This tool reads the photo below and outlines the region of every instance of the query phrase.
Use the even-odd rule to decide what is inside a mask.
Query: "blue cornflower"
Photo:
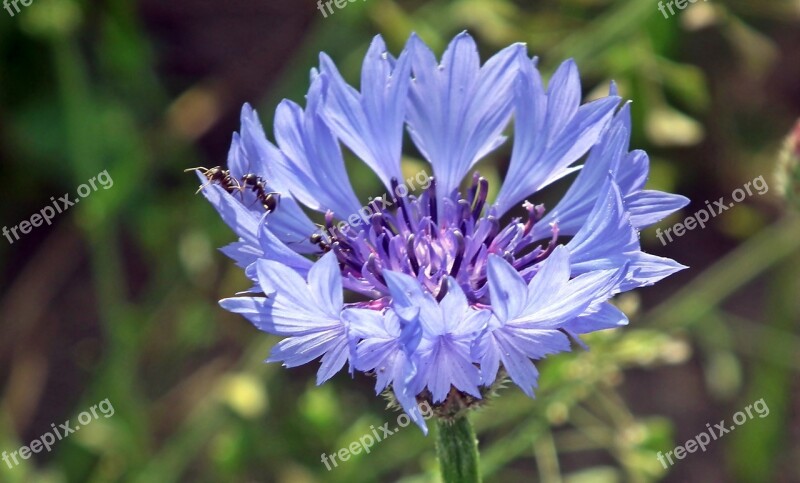
[[[425,399],[443,414],[452,414],[481,400],[502,371],[530,397],[539,375],[532,361],[569,349],[577,335],[627,324],[626,316],[608,301],[617,293],[652,284],[685,267],[672,260],[642,253],[637,233],[685,205],[688,200],[673,194],[644,190],[649,168],[645,152],[629,151],[630,111],[612,87],[609,96],[583,104],[578,69],[573,61],[563,62],[546,86],[522,43],[506,48],[481,65],[474,40],[464,32],[452,41],[441,60],[414,34],[398,58],[389,55],[381,38],[375,37],[363,62],[360,91],[346,84],[331,59],[322,53],[319,70],[313,70],[305,109],[288,100],[278,106],[274,123],[276,145],[268,141],[254,109],[243,106],[240,133],[234,135],[227,161],[232,180],[254,173],[268,191],[282,194],[279,208],[273,213],[257,202],[245,183],[227,187],[207,182],[203,192],[240,239],[222,250],[240,265],[255,285],[249,293],[220,301],[223,308],[244,315],[261,330],[283,337],[268,359],[292,367],[320,359],[317,383],[324,382],[345,367],[376,376],[376,392],[390,391],[417,424],[427,430],[416,404]],[[488,181],[475,172],[463,194],[459,189],[474,165],[507,141],[506,131],[513,116],[513,143],[507,177],[494,200],[489,199]],[[377,199],[362,207],[346,173],[342,144],[364,162],[393,194],[390,199]],[[402,183],[401,160],[405,131],[434,174],[424,191],[411,195]],[[561,201],[550,210],[527,201],[552,183],[578,170],[577,177]],[[306,212],[318,212],[325,222],[317,226]],[[508,213],[521,205],[521,218]],[[346,304],[343,291],[354,293]],[[586,155],[583,166],[574,164]]]

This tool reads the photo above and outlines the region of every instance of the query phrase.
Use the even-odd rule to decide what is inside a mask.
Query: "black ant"
[[[317,245],[325,254],[331,250],[331,245],[321,233],[315,233],[310,236],[309,240],[313,245]]]
[[[241,179],[241,190],[247,189],[249,187],[255,194],[257,199],[261,202],[263,207],[270,212],[274,212],[278,205],[280,200],[280,193],[276,192],[266,192],[266,182],[260,177],[254,174],[246,174]]]
[[[237,190],[241,191],[241,186],[235,178],[231,176],[229,170],[224,170],[219,166],[210,169],[203,167],[190,168],[183,171],[185,172],[189,172],[197,170],[201,170],[203,175],[208,179],[208,183],[199,187],[196,194],[200,192],[206,186],[215,182],[219,184],[225,191],[232,195]]]
[[[267,211],[272,212],[276,210],[280,200],[280,193],[276,192],[266,192],[266,183],[264,179],[254,174],[246,174],[242,176],[241,181],[231,175],[229,170],[225,170],[218,166],[210,169],[202,167],[192,168],[185,170],[185,172],[197,170],[201,170],[203,175],[208,179],[208,184],[217,183],[227,192],[231,194],[238,192],[243,195],[244,191],[249,188],[255,195],[257,199]],[[198,193],[207,185],[203,185],[198,189]]]

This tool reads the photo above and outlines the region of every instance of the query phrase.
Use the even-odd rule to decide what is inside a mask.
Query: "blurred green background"
[[[2,162],[0,224],[12,227],[105,169],[115,182],[12,244],[0,240],[0,451],[13,451],[107,397],[116,412],[12,468],[0,462],[0,482],[309,482],[437,481],[433,442],[411,426],[328,472],[320,459],[397,417],[372,390],[372,380],[341,374],[323,387],[314,387],[314,365],[290,370],[262,362],[275,340],[217,306],[217,300],[250,287],[241,272],[216,249],[235,239],[196,190],[197,180],[182,169],[223,164],[242,102],[256,103],[269,134],[274,107],[284,96],[301,103],[319,50],[331,55],[349,80],[357,81],[362,57],[372,36],[380,32],[396,54],[411,31],[416,31],[439,53],[455,33],[467,28],[478,40],[484,59],[507,44],[524,40],[547,76],[568,56],[578,60],[587,98],[606,91],[611,78],[633,103],[633,147],[647,149],[653,159],[650,187],[686,194],[693,204],[660,225],[663,229],[760,175],[770,184],[769,193],[752,197],[664,248],[651,228],[641,235],[646,250],[692,266],[661,284],[618,298],[631,320],[630,327],[587,337],[592,349],[552,357],[539,364],[543,376],[535,401],[510,388],[476,415],[486,482],[800,482],[800,332],[800,220],[780,192],[777,173],[797,161],[785,140],[800,112],[800,0],[702,1],[665,19],[654,0],[575,0],[531,2],[504,0],[356,1],[324,19],[313,1],[100,1],[36,0],[13,16],[0,9],[0,158]],[[665,470],[656,457],[763,397],[770,411]],[[376,181],[353,166],[358,193],[383,193]],[[480,169],[490,176],[501,177],[509,156],[503,151]]]

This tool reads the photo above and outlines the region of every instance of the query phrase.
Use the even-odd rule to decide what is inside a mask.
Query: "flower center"
[[[389,295],[382,270],[399,271],[416,277],[424,288],[440,300],[446,293],[446,276],[455,277],[472,304],[488,303],[486,268],[489,253],[500,255],[513,265],[528,282],[536,272],[537,267],[555,248],[559,229],[552,227],[553,237],[545,249],[532,234],[532,228],[544,215],[544,205],[535,206],[526,201],[523,206],[527,212],[526,218],[514,218],[502,229],[493,209],[485,207],[490,183],[476,172],[466,196],[456,193],[443,199],[442,206],[437,206],[435,179],[431,178],[431,185],[419,195],[399,195],[397,179],[392,179],[392,204],[378,198],[368,205],[370,215],[366,223],[357,226],[347,225],[342,228],[333,224],[333,212],[326,213],[326,224],[323,232],[312,235],[311,241],[319,245],[323,251],[334,251],[340,264],[346,287],[375,299]],[[377,299],[371,306],[382,308],[385,302]]]

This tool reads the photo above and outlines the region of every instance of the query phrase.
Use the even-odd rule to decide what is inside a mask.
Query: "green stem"
[[[480,483],[481,479],[479,468],[478,442],[473,428],[468,418],[464,415],[459,417],[452,421],[438,420],[436,448],[444,483]]]

